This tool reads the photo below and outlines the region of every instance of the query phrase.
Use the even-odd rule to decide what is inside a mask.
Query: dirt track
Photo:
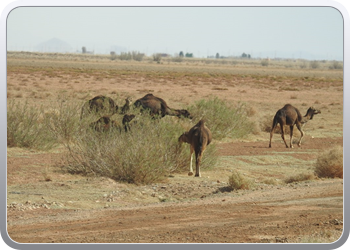
[[[246,243],[251,242],[299,242],[305,235],[322,236],[335,232],[340,236],[343,228],[343,182],[340,178],[333,180],[324,180],[273,186],[268,185],[260,187],[255,190],[224,192],[214,196],[207,193],[208,197],[203,196],[204,186],[193,194],[194,199],[183,202],[173,202],[144,205],[131,204],[121,208],[110,208],[91,210],[46,209],[20,211],[13,209],[8,211],[8,232],[13,240],[21,243],[52,242],[92,242],[137,243],[142,242],[153,243],[190,242],[194,243],[209,242],[215,243],[224,242]],[[242,148],[245,153],[250,151],[245,149],[255,150],[254,154],[264,154],[268,148],[263,148],[263,143],[230,143],[222,145],[221,156],[232,152],[241,155],[238,149]],[[328,140],[326,144],[324,139],[315,141],[314,147],[328,147],[330,143],[337,144],[342,143],[340,138],[336,140]],[[176,188],[190,188],[188,179],[186,183]],[[275,148],[282,152],[291,149]],[[170,184],[165,183],[162,188],[169,188]]]

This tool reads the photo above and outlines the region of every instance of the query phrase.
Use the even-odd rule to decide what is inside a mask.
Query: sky
[[[117,48],[127,51],[136,51],[150,55],[157,53],[178,54],[181,50],[185,53],[193,53],[194,57],[204,57],[215,56],[217,52],[221,56],[239,56],[243,53],[249,54],[254,58],[302,58],[312,60],[343,60],[343,19],[341,13],[333,7],[18,7],[10,12],[7,19],[7,50],[33,51],[38,49],[38,45],[53,39],[58,39],[71,45],[71,52],[80,52],[83,46],[97,54],[108,54]]]

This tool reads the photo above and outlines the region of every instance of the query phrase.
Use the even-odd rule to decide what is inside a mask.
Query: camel
[[[121,113],[120,111],[121,114],[126,114],[130,109],[130,107],[132,103],[132,99],[131,97],[127,97],[125,100],[125,104],[124,105],[121,109]]]
[[[96,121],[91,123],[90,126],[90,127],[99,132],[105,132],[110,130],[111,129],[116,129],[120,132],[122,131],[122,127],[118,121],[112,120],[111,120],[110,116],[102,116]],[[123,116],[122,123],[123,127],[125,131],[126,132],[130,130],[130,124],[129,124],[133,119],[136,116],[134,115],[129,115],[127,114]]]
[[[287,149],[288,147],[284,135],[284,126],[290,126],[290,148],[293,148],[292,142],[294,125],[296,125],[301,134],[298,144],[299,148],[301,145],[301,141],[305,133],[303,132],[302,128],[308,121],[312,119],[314,115],[322,113],[321,112],[321,111],[314,108],[315,107],[310,107],[307,111],[306,115],[303,117],[298,109],[294,107],[290,104],[286,104],[285,106],[277,111],[274,117],[273,122],[272,128],[270,134],[270,139],[269,146],[271,149],[271,142],[274,131],[276,128],[277,124],[279,124],[281,129],[281,135]]]
[[[194,126],[187,132],[183,133],[178,139],[179,143],[185,142],[190,144],[190,171],[188,174],[189,176],[193,175],[192,161],[193,159],[193,152],[195,152],[196,162],[196,170],[195,177],[199,177],[201,176],[200,171],[200,165],[203,154],[206,148],[210,143],[212,139],[212,135],[210,130],[204,125],[204,120],[202,119]]]
[[[115,129],[119,130],[120,133],[122,129],[122,128],[120,124],[116,121],[110,119],[110,116],[102,116],[96,121],[91,123],[90,126],[90,127],[98,132],[106,132],[110,130],[111,129]]]
[[[166,115],[181,117],[181,116],[192,119],[192,117],[188,111],[183,109],[177,110],[179,109],[174,109],[170,108],[164,100],[151,94],[148,94],[143,97],[135,101],[134,106],[134,107],[138,108],[140,107],[145,110],[149,110],[151,116],[155,117],[156,116],[164,117]]]
[[[130,131],[130,124],[131,126],[130,122],[135,118],[135,115],[133,114],[130,115],[126,114],[123,116],[122,123],[124,126],[124,128],[125,132]]]
[[[105,111],[110,115],[112,115],[118,111],[118,107],[113,100],[109,97],[103,96],[104,95],[99,95],[95,97],[86,102],[83,106],[81,111],[81,115],[80,118],[82,119],[85,114],[88,113],[88,114],[92,112],[99,113],[97,112]]]

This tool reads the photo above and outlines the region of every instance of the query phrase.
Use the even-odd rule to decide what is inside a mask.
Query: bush
[[[325,152],[323,152],[317,159],[315,169],[315,173],[318,177],[323,178],[343,178],[343,148],[341,147],[337,147]]]
[[[167,177],[171,173],[187,170],[189,165],[189,146],[185,147],[178,143],[178,138],[183,132],[181,125],[177,122],[169,123],[165,119],[153,120],[147,116],[143,116],[141,121],[133,125],[130,132],[109,131],[104,133],[99,133],[90,129],[82,132],[73,145],[67,144],[69,154],[67,159],[68,169],[71,173],[91,174],[108,177],[120,181],[138,184],[147,184],[160,181]],[[213,145],[211,145],[204,155],[201,167],[212,166],[215,162],[215,158],[211,154]]]
[[[265,59],[261,61],[261,65],[266,67],[269,66],[269,60]]]
[[[229,188],[232,190],[243,189],[247,190],[252,188],[253,186],[253,181],[249,179],[244,177],[237,171],[236,171],[230,176],[229,177]]]
[[[309,63],[310,67],[310,68],[315,69],[319,68],[320,66],[319,62],[317,61],[312,61]]]
[[[32,148],[42,150],[48,150],[53,148],[57,143],[56,138],[48,130],[45,125],[45,123],[41,122],[45,113],[43,107],[38,108],[33,106],[29,106],[27,102],[23,103],[12,101],[10,101],[7,108],[7,146],[12,147],[17,147]]]
[[[254,127],[254,123],[248,119],[249,110],[244,103],[238,103],[235,107],[222,100],[217,97],[213,97],[205,100],[204,99],[197,101],[194,105],[190,106],[188,110],[193,116],[193,120],[199,121],[202,117],[206,120],[206,124],[213,134],[213,138],[218,140],[222,139],[226,137],[233,138],[240,138],[245,136],[253,131]]]

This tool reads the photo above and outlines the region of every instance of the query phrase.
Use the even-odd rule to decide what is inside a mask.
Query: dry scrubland
[[[111,60],[110,56],[8,52],[7,73],[8,130],[15,131],[16,135],[8,139],[7,180],[8,233],[13,240],[19,242],[243,242],[333,242],[341,236],[343,216],[342,148],[343,142],[343,73],[335,62],[282,61],[191,59],[184,59],[180,62],[165,58],[158,63],[149,58],[139,61]],[[130,133],[99,135],[86,131],[85,126],[96,117],[80,121],[80,108],[88,99],[101,94],[110,96],[122,107],[127,96],[135,100],[150,92],[166,100],[171,108],[187,108],[196,116],[192,121],[166,116],[154,126],[151,121],[144,121],[148,130]],[[306,133],[301,148],[286,149],[278,133],[273,136],[272,149],[268,149],[269,131],[274,113],[286,103],[294,104],[304,116],[308,107],[314,106],[322,111],[303,128]],[[187,177],[189,145],[177,146],[176,138],[204,116],[208,119],[208,127],[212,129],[214,140],[205,153],[201,178]],[[28,130],[24,135],[24,123],[47,129],[48,134],[41,137]],[[131,155],[120,165],[125,167],[121,173],[138,178],[121,178],[118,159],[125,159],[127,154]],[[138,145],[137,137],[145,136],[146,143]],[[299,139],[300,133],[295,128],[294,140]],[[159,133],[160,140],[154,141],[154,133]],[[24,120],[23,112],[34,118]],[[123,149],[116,158],[117,148]],[[164,135],[168,143],[162,144]]]

